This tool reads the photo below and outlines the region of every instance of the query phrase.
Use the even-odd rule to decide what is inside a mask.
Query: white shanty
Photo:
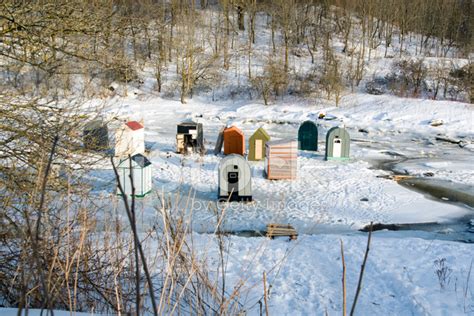
[[[144,127],[142,123],[135,121],[129,121],[116,130],[115,139],[115,156],[120,158],[124,158],[138,154],[145,154],[145,142]]]

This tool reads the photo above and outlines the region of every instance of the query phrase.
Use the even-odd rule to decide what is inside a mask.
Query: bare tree
[[[269,104],[273,92],[273,96],[280,96],[285,94],[288,84],[289,80],[288,75],[285,71],[284,68],[279,60],[275,60],[270,57],[266,61],[265,66],[263,70],[263,74],[255,76],[251,81],[251,83],[253,86],[262,97],[265,105]]]

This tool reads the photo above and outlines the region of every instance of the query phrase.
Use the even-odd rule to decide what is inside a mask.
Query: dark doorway
[[[239,191],[238,184],[239,175],[238,171],[230,171],[232,172],[228,172],[228,178],[227,176],[228,184],[228,191],[230,198],[231,201],[237,200],[239,195]]]

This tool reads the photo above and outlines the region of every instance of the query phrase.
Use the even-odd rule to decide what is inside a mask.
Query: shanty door
[[[257,139],[256,141],[255,139],[255,160],[261,160],[263,155],[262,153],[263,149],[263,143],[261,139]]]
[[[188,154],[193,152],[194,139],[192,134],[187,134],[189,135],[184,135],[184,151],[187,155]]]
[[[342,150],[342,143],[341,139],[337,138],[335,138],[333,144],[333,157],[338,158],[342,157],[341,156]]]
[[[177,152],[179,153],[183,153],[184,149],[184,136],[183,134],[179,134],[176,136],[177,146]]]
[[[304,131],[300,137],[299,142],[300,140],[300,145],[301,149],[306,150],[313,150],[313,149],[315,146],[315,140],[312,136],[314,135],[308,131]]]
[[[239,192],[238,191],[238,179],[239,175],[238,171],[230,171],[232,172],[228,172],[228,178],[227,176],[228,184],[228,192],[229,196],[238,196]]]

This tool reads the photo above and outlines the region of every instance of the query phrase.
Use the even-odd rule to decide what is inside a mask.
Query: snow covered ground
[[[222,156],[212,154],[219,130],[225,125],[236,125],[244,131],[247,140],[257,128],[264,127],[273,139],[296,138],[299,124],[305,120],[317,121],[319,128],[319,152],[298,152],[298,179],[294,181],[269,181],[263,177],[263,162],[251,162],[254,203],[247,204],[233,203],[225,208],[222,229],[226,231],[263,231],[269,222],[289,223],[295,227],[300,235],[295,243],[283,239],[269,240],[264,238],[228,236],[229,252],[226,277],[229,289],[245,278],[247,293],[240,298],[250,315],[258,315],[263,293],[262,272],[267,272],[270,286],[269,306],[271,315],[341,315],[342,305],[340,239],[344,242],[347,265],[348,308],[350,309],[366,244],[366,234],[357,230],[372,222],[381,223],[422,223],[431,223],[427,231],[409,230],[395,232],[381,231],[374,233],[357,312],[362,315],[474,315],[474,277],[469,276],[474,244],[449,241],[458,239],[473,240],[472,233],[464,226],[474,219],[474,210],[466,205],[439,200],[409,189],[386,177],[393,172],[474,185],[474,106],[466,103],[369,95],[361,90],[344,96],[338,108],[322,98],[306,99],[287,97],[275,101],[269,106],[248,99],[244,91],[246,62],[244,58],[234,62],[231,71],[223,72],[221,86],[210,92],[202,92],[184,104],[156,93],[155,84],[151,71],[140,88],[116,89],[117,96],[107,100],[106,118],[144,119],[146,144],[151,150],[149,157],[154,167],[154,193],[138,202],[141,229],[146,230],[157,223],[156,208],[163,194],[174,200],[179,196],[181,207],[188,206],[188,219],[192,226],[195,247],[208,262],[211,270],[218,265],[218,250],[214,234],[216,219],[214,204],[217,197],[217,167]],[[187,118],[203,123],[205,141],[208,151],[204,156],[182,156],[175,153],[176,124]],[[344,162],[324,161],[325,134],[332,126],[345,126],[351,135],[351,160]],[[112,199],[115,205],[121,205],[115,194],[114,177],[109,165],[105,163],[89,175],[98,195]],[[387,73],[393,60],[381,57],[384,53],[381,48],[374,51],[361,86],[373,76]],[[263,27],[264,31],[258,32],[255,52],[269,52],[270,32]],[[309,58],[301,58],[290,55],[290,66],[301,72],[311,68]],[[262,68],[265,53],[255,55],[251,66],[253,73]],[[436,273],[444,267],[439,262],[445,263],[446,279],[440,281]],[[465,231],[462,238],[452,227]],[[91,105],[103,104],[104,100],[94,100]],[[237,97],[230,95],[228,89],[237,91]],[[335,50],[343,49],[335,42]],[[240,45],[247,45],[243,36]],[[318,119],[321,113],[325,115],[325,119]]]
[[[270,286],[269,305],[270,315],[325,315],[342,315],[342,269],[340,249],[340,241],[343,241],[345,250],[348,311],[352,304],[367,240],[366,235],[303,235],[295,242],[289,242],[285,239],[268,240],[259,238],[230,237],[230,251],[227,277],[235,282],[243,278],[248,280],[245,287],[250,291],[241,303],[251,307],[249,315],[259,315],[258,301],[262,300],[263,290],[261,279],[264,270],[269,274],[268,281]],[[474,309],[473,279],[469,277],[469,270],[472,263],[472,244],[466,244],[422,239],[415,236],[407,236],[399,232],[374,232],[363,282],[362,289],[356,309],[356,315],[473,315]],[[211,235],[195,235],[194,240],[198,240],[202,250],[210,258],[218,259],[218,248],[209,246],[217,243]],[[446,267],[446,279],[438,279],[437,272]],[[444,264],[435,262],[444,260]]]
[[[410,174],[423,176],[425,172],[431,172],[434,178],[447,179],[467,184],[474,184],[474,170],[470,166],[473,161],[474,115],[472,105],[455,102],[411,99],[355,94],[344,98],[340,107],[336,108],[323,104],[315,105],[289,101],[266,107],[258,103],[211,103],[195,100],[183,105],[179,102],[156,98],[145,100],[133,97],[118,100],[109,110],[110,117],[118,115],[145,120],[146,141],[151,148],[150,158],[154,166],[155,190],[160,193],[188,195],[190,189],[194,197],[193,225],[196,232],[210,232],[214,230],[214,212],[207,206],[216,199],[218,162],[222,157],[211,154],[219,130],[222,126],[234,124],[243,130],[247,138],[262,125],[274,139],[295,138],[300,123],[306,119],[317,120],[320,127],[318,152],[300,152],[298,159],[299,177],[294,181],[269,181],[263,177],[263,162],[252,162],[254,203],[246,204],[236,203],[227,208],[224,229],[229,230],[262,230],[268,222],[292,223],[301,233],[317,233],[319,228],[329,225],[357,230],[371,222],[398,223],[447,222],[466,216],[471,210],[461,205],[444,203],[426,198],[423,194],[408,190],[395,182],[383,178],[387,171],[378,169],[376,164],[402,157],[409,159],[393,168]],[[189,117],[203,123],[208,153],[202,157],[195,155],[184,157],[174,153],[176,124]],[[337,125],[344,125],[352,135],[351,160],[347,162],[324,161],[324,142],[326,130]],[[155,194],[143,200],[145,216],[154,217],[153,201]],[[463,139],[465,146],[437,141],[437,135]],[[444,124],[435,128],[429,124],[433,119],[442,119]],[[113,192],[113,178],[109,172],[108,191]],[[318,120],[319,113],[325,113],[330,120]]]
[[[347,309],[351,309],[367,241],[366,235],[362,233],[345,234],[301,235],[297,241],[288,242],[285,238],[271,240],[257,237],[250,238],[231,236],[226,239],[229,253],[226,257],[226,282],[229,293],[241,281],[245,282],[240,292],[239,302],[246,307],[247,315],[260,315],[260,303],[264,302],[263,296],[264,290],[262,280],[263,271],[267,273],[268,303],[270,315],[342,315],[342,270],[340,242],[343,241],[346,265]],[[473,248],[472,244],[434,240],[430,233],[416,232],[390,232],[380,231],[373,234],[360,295],[356,308],[356,315],[474,315],[474,283],[471,269]],[[214,234],[194,234],[192,236],[197,256],[207,259],[211,275],[220,263],[218,241]],[[0,309],[0,315],[16,315],[16,309]],[[54,315],[70,315],[67,311],[56,311]],[[28,315],[39,315],[39,310],[30,310]],[[83,312],[76,315],[89,315]]]
[[[291,223],[301,234],[296,242],[250,237],[229,236],[229,259],[226,276],[230,286],[245,277],[248,291],[242,301],[249,309],[249,315],[258,315],[263,291],[261,280],[263,270],[268,273],[271,292],[269,299],[270,313],[276,315],[301,315],[340,314],[342,309],[340,239],[344,242],[347,265],[348,304],[350,309],[366,244],[366,234],[356,231],[369,223],[455,223],[474,219],[474,211],[465,205],[432,199],[383,177],[390,173],[381,166],[391,162],[395,171],[433,179],[450,180],[469,185],[474,185],[473,155],[474,127],[474,111],[472,105],[455,102],[422,100],[356,94],[345,97],[338,108],[294,100],[266,107],[259,103],[245,102],[210,103],[197,98],[184,105],[178,102],[155,97],[144,99],[132,97],[118,99],[108,110],[108,115],[145,120],[147,146],[151,148],[150,158],[154,166],[154,185],[156,192],[140,201],[142,230],[155,223],[157,197],[163,194],[173,197],[179,192],[183,204],[192,203],[189,219],[195,232],[193,238],[196,248],[210,262],[210,267],[217,266],[218,250],[213,232],[215,228],[216,216],[212,207],[217,195],[217,166],[222,157],[211,154],[219,130],[222,126],[235,124],[245,132],[247,138],[262,125],[274,139],[296,137],[299,124],[306,119],[317,120],[320,127],[318,152],[298,152],[298,179],[294,181],[269,181],[263,177],[263,162],[252,162],[254,204],[234,203],[225,208],[223,229],[230,231],[262,231],[269,222]],[[473,244],[442,240],[453,231],[441,226],[431,232],[421,231],[375,232],[357,310],[364,315],[474,315],[474,277],[468,276],[474,250]],[[174,153],[176,124],[189,117],[203,123],[208,153],[203,156],[194,155],[185,157]],[[344,125],[351,133],[351,160],[346,162],[323,161],[325,132],[335,125]],[[113,175],[110,170],[96,170],[94,180],[105,185],[98,186],[97,193],[114,195]],[[462,145],[436,140],[440,135],[445,138],[462,139]],[[443,281],[436,275],[443,267],[447,275]],[[442,120],[444,124],[436,127],[429,125],[434,120]],[[317,119],[320,113],[325,113],[328,120]],[[189,193],[194,198],[190,201],[186,198]]]
[[[259,127],[264,127],[274,139],[295,138],[300,122],[309,119],[319,123],[319,152],[298,152],[298,179],[294,181],[269,181],[263,177],[263,162],[252,162],[254,203],[246,204],[234,203],[226,208],[222,230],[232,231],[262,231],[269,222],[291,223],[300,233],[297,241],[289,242],[284,239],[269,240],[264,238],[229,236],[229,255],[226,278],[230,289],[244,277],[246,281],[241,303],[246,305],[250,315],[258,315],[263,292],[262,273],[267,272],[270,287],[269,303],[270,315],[341,315],[342,305],[340,240],[344,241],[347,269],[348,307],[351,307],[367,236],[357,230],[372,222],[383,223],[455,223],[474,219],[473,209],[464,205],[432,199],[385,178],[390,173],[383,165],[391,162],[393,170],[401,173],[474,185],[474,110],[472,105],[457,102],[424,100],[357,94],[346,95],[337,108],[320,101],[316,104],[296,99],[286,99],[268,107],[258,102],[244,101],[209,102],[198,97],[185,104],[151,95],[145,96],[139,92],[130,96],[112,99],[106,116],[134,119],[144,119],[146,143],[151,150],[149,155],[154,167],[154,193],[139,201],[140,219],[143,231],[157,222],[155,209],[159,196],[163,194],[173,197],[179,192],[184,206],[188,193],[192,196],[189,218],[194,230],[193,237],[196,250],[208,260],[211,271],[218,265],[218,250],[214,234],[216,215],[209,205],[215,202],[217,194],[217,166],[222,157],[211,154],[220,127],[235,124],[243,130],[247,138]],[[420,231],[374,232],[357,312],[362,315],[474,315],[474,277],[469,276],[474,250],[474,244],[444,240],[452,231],[439,228],[432,232]],[[190,118],[203,123],[208,153],[202,157],[197,155],[183,156],[174,153],[176,124]],[[330,127],[344,125],[351,134],[351,159],[345,162],[323,161],[325,133]],[[105,163],[89,174],[96,194],[113,200],[115,205],[121,205],[115,194],[114,177],[109,165]],[[440,137],[445,139],[460,140],[459,144],[442,141]],[[434,120],[444,122],[441,126],[430,126]],[[1,314],[13,314],[14,310],[2,309]],[[437,277],[438,271],[445,271],[447,277]],[[319,113],[324,113],[327,119],[318,119]]]

